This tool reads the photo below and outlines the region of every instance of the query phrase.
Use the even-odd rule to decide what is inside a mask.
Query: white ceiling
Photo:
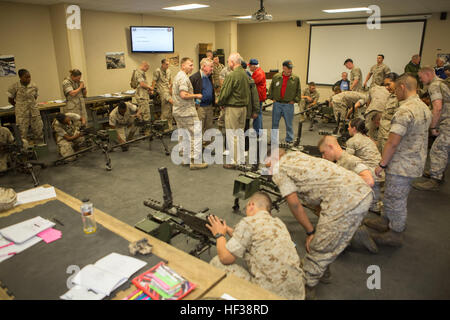
[[[63,3],[78,4],[82,9],[117,12],[136,13],[175,17],[190,19],[212,21],[220,21],[233,20],[233,16],[250,15],[259,9],[260,0],[94,0],[75,0],[71,1],[49,0],[8,0],[8,2],[27,3],[33,4],[48,5]],[[450,0],[444,0],[337,0],[264,0],[264,6],[267,12],[273,15],[273,21],[282,21],[344,18],[369,16],[366,12],[352,13],[328,14],[320,11],[324,9],[331,9],[355,7],[366,7],[370,5],[378,5],[381,9],[382,16],[415,14],[450,11]],[[209,4],[209,8],[175,12],[161,9],[164,7],[189,3]],[[249,21],[239,21],[244,23]]]

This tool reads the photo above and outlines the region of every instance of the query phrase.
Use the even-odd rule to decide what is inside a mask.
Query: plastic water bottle
[[[81,207],[81,215],[83,223],[83,231],[87,234],[91,234],[96,232],[96,224],[94,216],[93,204],[88,200],[90,199],[84,199],[82,204]]]

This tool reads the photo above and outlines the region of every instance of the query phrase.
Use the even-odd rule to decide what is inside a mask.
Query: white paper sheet
[[[6,105],[8,106],[4,106],[0,107],[0,110],[8,110],[13,108],[15,106],[11,105]]]
[[[37,187],[39,188],[36,188],[17,193],[17,200],[15,206],[16,206],[27,203],[43,200],[52,198],[56,198],[56,193],[54,187],[47,188],[41,187]]]
[[[116,274],[128,278],[136,272],[145,266],[147,262],[128,256],[115,253],[112,253],[99,260],[94,265],[99,268]]]
[[[233,297],[228,294],[224,293],[221,297],[222,299],[229,300],[237,300],[237,299]]]
[[[21,244],[37,235],[37,234],[56,225],[52,222],[39,216],[2,229],[0,230],[0,234],[5,238],[12,241],[16,244]]]
[[[60,296],[61,299],[66,300],[102,300],[106,295],[98,293],[93,292],[86,288],[81,286],[74,286],[74,287],[64,294],[64,295]]]
[[[126,277],[120,276],[105,270],[99,268],[93,265],[87,265],[74,277],[73,282],[74,284],[79,285],[92,290],[98,293],[108,295],[115,289],[128,280]]]
[[[13,253],[18,254],[26,249],[31,248],[29,247],[33,246],[42,240],[42,238],[36,236],[21,244],[13,244],[4,248],[0,249],[0,263],[6,260],[15,256],[16,255],[8,255],[9,253]]]

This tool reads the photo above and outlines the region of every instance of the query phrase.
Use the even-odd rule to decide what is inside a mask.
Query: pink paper
[[[46,243],[50,243],[57,240],[61,238],[62,234],[62,232],[58,230],[52,228],[49,228],[36,235],[39,237],[43,239]]]

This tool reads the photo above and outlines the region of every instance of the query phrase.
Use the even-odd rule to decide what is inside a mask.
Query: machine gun
[[[165,155],[171,155],[167,145],[163,139],[164,135],[172,134],[172,131],[165,131],[168,129],[168,125],[167,120],[149,120],[147,121],[136,118],[135,121],[135,125],[143,131],[149,130],[150,133],[123,143],[115,145],[110,147],[110,150],[121,147],[121,148],[126,147],[131,144],[138,141],[144,140],[149,138],[149,149],[151,149],[151,143],[155,137],[156,138],[159,139],[165,151]]]
[[[332,121],[334,121],[334,115],[332,107],[329,106],[329,101],[324,101],[326,102],[318,103],[316,104],[299,113],[301,115],[312,112],[313,114],[313,119],[318,116],[322,119],[326,119],[331,122]]]
[[[109,136],[107,130],[99,130],[97,131],[93,128],[81,127],[80,131],[85,138],[85,141],[82,149],[68,156],[57,159],[54,163],[55,166],[65,163],[67,159],[71,158],[90,151],[96,148],[101,150],[105,157],[105,167],[108,172],[112,170],[111,164],[111,160],[108,153],[109,149],[108,144],[109,140]]]
[[[27,149],[24,147],[20,131],[15,123],[10,126],[13,130],[13,134],[15,141],[11,144],[4,144],[0,146],[0,149],[4,152],[10,154],[11,163],[11,167],[5,171],[23,172],[31,175],[33,182],[35,187],[40,184],[37,176],[35,171],[35,167],[38,166],[42,168],[46,168],[46,164],[37,161],[37,155],[34,150],[29,148]]]
[[[135,227],[140,230],[156,237],[168,243],[170,242],[171,238],[180,233],[186,234],[190,237],[200,241],[196,248],[188,252],[194,256],[198,256],[210,248],[211,245],[215,245],[215,240],[209,229],[205,226],[208,222],[207,217],[208,208],[196,212],[186,209],[179,205],[174,204],[168,175],[167,168],[163,167],[158,169],[160,176],[163,193],[163,203],[154,199],[149,199],[144,201],[144,205],[152,209],[152,211],[147,217],[136,224]]]

